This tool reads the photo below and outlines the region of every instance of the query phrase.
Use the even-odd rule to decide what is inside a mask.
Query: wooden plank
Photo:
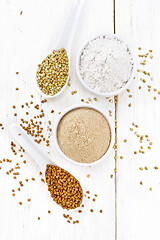
[[[91,200],[85,200],[85,207],[82,215],[75,211],[70,214],[73,218],[80,221],[79,225],[68,224],[62,215],[66,212],[54,204],[40,179],[39,173],[39,168],[35,165],[30,157],[25,154],[23,158],[18,156],[14,156],[10,149],[10,142],[12,139],[9,134],[8,129],[9,125],[14,122],[20,123],[20,118],[31,119],[37,112],[34,107],[22,109],[20,106],[26,102],[32,101],[41,105],[41,98],[35,90],[33,86],[37,65],[48,53],[49,44],[51,43],[54,49],[63,28],[72,0],[64,1],[53,0],[41,1],[16,0],[14,1],[1,1],[0,6],[0,29],[3,37],[0,40],[0,63],[1,67],[0,76],[0,121],[5,127],[4,131],[0,130],[0,158],[8,158],[13,160],[12,164],[3,163],[0,175],[0,239],[26,240],[31,239],[55,239],[59,240],[98,239],[114,239],[115,226],[114,217],[115,210],[114,207],[115,196],[114,191],[114,179],[109,178],[114,170],[114,150],[111,154],[103,163],[91,168],[79,167],[72,165],[61,158],[54,147],[52,133],[50,137],[51,141],[51,145],[48,149],[43,143],[41,146],[44,151],[49,153],[52,159],[69,171],[79,179],[85,187],[86,190],[90,190],[92,198],[95,193],[99,195],[95,203]],[[113,4],[112,0],[105,1],[87,0],[74,38],[71,57],[71,87],[67,87],[63,95],[55,99],[50,100],[42,106],[45,112],[44,126],[46,138],[48,134],[47,128],[49,119],[54,123],[60,112],[69,106],[77,103],[81,103],[81,97],[87,101],[88,97],[92,98],[92,104],[101,107],[108,115],[110,109],[112,112],[111,120],[114,124],[114,104],[113,99],[98,98],[97,103],[93,99],[94,96],[85,90],[78,81],[75,71],[75,59],[80,46],[89,38],[100,32],[108,32],[113,33]],[[15,181],[12,176],[8,176],[4,173],[10,168],[15,166],[16,162],[20,162],[20,174]],[[24,186],[20,192],[17,191],[19,185],[18,180],[23,180]],[[14,112],[12,108],[12,104],[16,105],[17,117],[13,116]],[[12,197],[12,189],[16,189],[16,197]],[[26,165],[22,163],[22,158],[28,160]],[[71,95],[72,90],[77,90],[77,94]],[[31,202],[28,205],[27,198],[31,198]],[[55,109],[55,113],[51,114],[51,109]],[[28,184],[24,181],[27,177],[29,180]],[[92,207],[94,209],[94,213],[89,212]],[[99,213],[99,209],[103,209],[103,214]],[[26,116],[26,111],[29,111],[30,115]],[[22,207],[17,203],[22,201]],[[33,100],[29,95],[34,94]],[[50,216],[46,211],[51,210]],[[19,86],[19,91],[14,90]],[[35,182],[30,179],[35,177]],[[40,222],[36,218],[41,217]],[[87,178],[88,173],[91,177]],[[18,70],[19,74],[15,75]]]
[[[160,178],[159,171],[154,169],[155,166],[159,166],[159,135],[160,129],[159,125],[160,119],[159,109],[160,105],[160,97],[153,89],[160,89],[159,56],[160,58],[159,34],[158,23],[160,20],[159,10],[160,6],[160,1],[138,0],[120,0],[116,2],[116,33],[120,35],[133,45],[137,61],[137,68],[150,73],[151,76],[146,75],[141,72],[137,72],[136,77],[130,87],[130,93],[125,92],[119,96],[117,108],[118,134],[117,185],[117,203],[118,235],[117,239],[121,240],[130,239],[159,239],[160,237],[158,220],[160,212],[159,198],[160,194],[159,182]],[[141,135],[148,135],[153,144],[149,150],[148,148],[149,143],[145,137],[141,144],[139,137],[136,136],[135,132]],[[139,58],[138,54],[146,54],[150,48],[154,51],[145,58]],[[145,154],[139,153],[140,145],[143,146]],[[142,59],[146,59],[146,65],[141,65],[140,62]],[[151,92],[147,90],[151,84]],[[138,128],[132,125],[132,123],[137,124]],[[140,78],[145,79],[146,82],[141,81]],[[142,50],[138,50],[138,47],[142,47]],[[127,105],[131,103],[131,108]],[[128,140],[124,144],[124,139]],[[125,158],[120,159],[121,155]],[[139,184],[142,180],[143,185]],[[149,58],[153,55],[153,59]],[[129,130],[133,127],[133,131]],[[135,150],[138,154],[134,154]],[[145,170],[145,166],[149,170]],[[129,95],[133,96],[131,99]],[[153,100],[155,96],[157,99]],[[140,170],[141,166],[143,170]]]

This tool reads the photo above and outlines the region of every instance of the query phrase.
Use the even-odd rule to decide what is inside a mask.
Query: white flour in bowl
[[[133,68],[133,58],[130,51],[125,43],[115,37],[109,36],[101,36],[93,40],[88,43],[83,50],[80,56],[80,60],[79,65],[81,77],[88,86],[98,92],[106,93],[113,92],[123,87],[128,81],[130,79]]]

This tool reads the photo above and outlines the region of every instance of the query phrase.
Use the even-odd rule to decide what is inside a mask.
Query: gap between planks
[[[117,124],[117,108],[118,96],[116,96],[114,97],[115,107],[115,171],[116,169],[115,174],[115,240],[117,240],[117,126],[116,128]],[[116,12],[115,9],[116,0],[113,0],[113,20],[114,30],[114,34],[116,34],[116,27],[115,12]]]

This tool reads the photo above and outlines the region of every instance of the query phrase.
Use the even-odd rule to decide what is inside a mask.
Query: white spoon
[[[52,162],[48,157],[39,147],[39,146],[32,141],[31,137],[28,136],[23,129],[16,124],[12,124],[10,127],[10,131],[12,135],[22,148],[32,157],[39,167],[44,177],[45,175],[46,165],[49,164],[51,164],[56,166],[58,165]]]
[[[59,42],[56,47],[57,48],[50,47],[51,51],[55,50],[59,50],[62,48],[64,48],[67,52],[68,57],[69,61],[69,73],[70,75],[70,54],[71,46],[74,35],[74,34],[79,17],[83,4],[85,0],[74,0],[66,23],[62,34]],[[52,96],[45,94],[41,91],[37,83],[37,77],[36,80],[36,88],[37,90],[40,94],[41,95],[46,98],[53,98],[61,94],[64,90],[68,83],[69,77],[69,74],[66,82],[66,83],[59,92]]]
[[[23,129],[16,124],[12,124],[10,127],[10,131],[12,135],[15,139],[26,152],[32,157],[39,167],[45,179],[45,173],[47,165],[48,164],[59,167],[59,166],[52,161],[50,159],[39,147],[39,146],[32,141],[31,137],[28,136]]]

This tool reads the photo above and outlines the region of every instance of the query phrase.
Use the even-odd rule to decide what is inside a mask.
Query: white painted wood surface
[[[37,113],[36,108],[29,109],[30,115],[26,117],[25,114],[28,108],[22,109],[21,105],[32,100],[30,94],[34,95],[34,104],[39,103],[40,105],[41,98],[34,89],[33,84],[38,63],[49,53],[48,50],[51,43],[53,50],[57,42],[60,35],[72,2],[71,0],[56,0],[38,1],[19,0],[11,1],[0,1],[0,28],[1,32],[0,49],[1,54],[0,59],[1,70],[0,77],[0,121],[4,124],[5,130],[0,132],[0,152],[1,158],[8,158],[14,160],[10,166],[3,162],[0,174],[0,239],[6,240],[51,239],[63,240],[88,239],[114,239],[115,229],[115,208],[114,179],[109,178],[114,171],[114,150],[108,159],[97,166],[89,168],[75,166],[62,159],[54,147],[51,134],[51,146],[48,150],[42,143],[41,145],[44,151],[49,153],[52,159],[78,178],[84,187],[84,190],[89,190],[92,196],[96,193],[98,197],[95,203],[91,200],[84,200],[85,207],[83,213],[79,214],[76,210],[70,214],[75,220],[78,219],[80,223],[76,225],[68,224],[66,220],[63,216],[64,211],[53,202],[40,179],[38,167],[33,163],[32,159],[25,154],[23,159],[28,160],[26,165],[22,163],[22,158],[13,155],[10,149],[10,142],[12,139],[8,131],[9,125],[13,122],[20,123],[20,118],[24,117],[29,119]],[[50,100],[42,106],[46,114],[44,126],[47,127],[47,120],[55,121],[61,111],[76,103],[81,103],[81,98],[85,98],[85,102],[90,97],[94,97],[81,86],[76,76],[75,69],[75,63],[76,55],[80,47],[87,39],[100,32],[113,32],[113,4],[112,0],[91,1],[87,0],[79,22],[73,43],[71,61],[71,87],[67,87],[63,95],[55,99]],[[113,110],[111,120],[114,124],[114,103],[106,99],[98,98],[97,103],[92,99],[93,104],[99,106],[109,115],[109,110]],[[15,165],[16,162],[20,162],[20,175],[16,181],[12,176],[4,174],[10,167]],[[19,179],[23,181],[25,185],[20,192],[17,191]],[[12,108],[13,103],[16,105],[17,117],[13,116],[14,112]],[[12,189],[16,189],[16,196],[12,197]],[[71,95],[72,90],[77,90],[77,94]],[[54,114],[50,113],[52,109],[56,110]],[[31,181],[31,177],[35,177],[36,181]],[[27,203],[27,198],[31,198],[31,202]],[[89,212],[92,207],[94,209],[94,213]],[[99,213],[99,209],[103,209],[103,214]],[[25,182],[26,178],[30,179],[28,183]],[[17,203],[22,201],[22,207]],[[19,86],[19,91],[14,90]],[[87,173],[92,176],[87,178]],[[52,214],[47,214],[49,209]],[[15,75],[18,70],[19,75]],[[49,134],[46,130],[46,136]],[[40,217],[39,221],[36,219]],[[19,14],[23,11],[22,15]]]
[[[2,163],[0,173],[0,239],[7,240],[49,239],[65,240],[80,239],[89,240],[108,239],[112,240],[145,239],[160,239],[159,218],[160,212],[159,201],[160,191],[159,186],[160,180],[159,171],[153,168],[159,166],[159,125],[160,119],[159,115],[160,95],[153,91],[148,92],[148,84],[160,91],[159,72],[160,41],[159,24],[160,18],[159,14],[160,2],[156,0],[115,0],[115,22],[116,32],[130,42],[134,49],[136,54],[146,53],[149,49],[153,49],[153,59],[147,58],[146,66],[137,64],[139,69],[150,71],[153,81],[139,72],[130,87],[130,94],[126,91],[118,97],[117,110],[117,139],[118,143],[117,154],[117,171],[116,176],[117,182],[109,176],[114,173],[115,164],[114,151],[106,161],[92,168],[85,168],[72,165],[61,158],[54,147],[51,134],[51,145],[48,149],[42,142],[42,149],[52,157],[56,162],[76,176],[82,183],[85,190],[89,190],[92,195],[96,193],[98,197],[95,203],[90,200],[85,200],[85,207],[83,213],[71,212],[71,216],[81,222],[76,225],[68,224],[62,215],[67,212],[59,207],[53,202],[40,179],[38,167],[25,152],[23,159],[13,155],[10,149],[10,143],[12,139],[8,131],[9,125],[14,122],[20,123],[20,118],[30,119],[38,112],[33,107],[29,109],[30,116],[26,116],[27,108],[21,109],[21,105],[32,100],[30,94],[34,95],[34,105],[41,102],[41,98],[33,87],[37,65],[48,53],[50,46],[56,46],[73,0],[43,0],[0,0],[0,29],[1,33],[0,44],[0,123],[3,123],[5,129],[0,131],[0,159],[7,158],[12,159],[12,163]],[[48,120],[55,121],[62,110],[76,103],[81,103],[82,97],[87,101],[88,97],[96,97],[83,89],[76,76],[75,69],[76,55],[81,45],[89,38],[102,32],[114,33],[114,2],[110,0],[86,0],[84,8],[77,29],[73,43],[71,61],[71,84],[60,97],[50,100],[42,106],[45,112],[44,128],[48,137],[47,124]],[[98,102],[92,100],[92,104],[101,107],[108,115],[112,111],[111,121],[114,125],[115,105],[113,101],[98,97]],[[134,128],[141,135],[149,134],[149,138],[153,143],[152,149],[148,150],[146,144],[142,144],[145,148],[145,154],[134,154],[134,151],[139,151],[140,142],[130,128]],[[15,166],[16,161],[20,163],[20,175],[15,181],[11,175],[6,175],[7,170]],[[24,182],[24,187],[18,193],[19,179]],[[17,117],[13,116],[15,111],[11,108],[14,103],[16,107]],[[12,198],[12,189],[16,189],[16,196]],[[137,130],[132,126],[133,122],[139,126]],[[139,78],[146,78],[146,83],[141,82]],[[77,94],[71,95],[72,90],[77,90]],[[139,167],[145,167],[149,169],[141,171]],[[22,163],[24,159],[28,160],[26,165]],[[90,208],[94,208],[94,213],[90,213]],[[31,181],[31,177],[35,177],[36,181]],[[31,198],[31,202],[27,203],[27,198]],[[103,209],[103,214],[99,213],[99,209]],[[22,200],[22,207],[17,203]],[[136,49],[142,47],[141,52]],[[141,91],[137,88],[142,85]],[[14,90],[19,86],[19,91]],[[26,177],[30,182],[25,182]],[[49,209],[52,214],[47,214]],[[51,114],[53,108],[55,113]],[[137,58],[137,62],[142,59]],[[18,70],[19,75],[15,75]],[[129,95],[134,95],[130,99]],[[124,139],[128,140],[124,144]],[[139,185],[142,180],[143,185]],[[152,192],[148,189],[152,187]],[[152,99],[156,96],[157,100]],[[129,102],[132,106],[128,107]],[[91,177],[87,178],[88,173]]]
[[[153,59],[147,58],[147,63],[145,66],[138,64],[142,59],[137,57],[137,68],[145,70],[150,73],[151,77],[138,73],[130,88],[131,92],[125,92],[119,96],[117,117],[118,125],[118,133],[117,188],[117,219],[118,223],[117,228],[118,240],[135,239],[160,239],[159,226],[160,204],[159,205],[160,191],[160,177],[159,170],[155,170],[154,167],[159,165],[159,150],[160,140],[159,136],[160,130],[160,116],[159,112],[160,104],[160,95],[153,91],[154,88],[160,89],[160,74],[159,70],[160,58],[160,43],[159,24],[160,18],[159,13],[160,5],[160,1],[138,0],[133,1],[123,0],[116,1],[116,32],[131,42],[134,47],[136,55],[148,52],[149,48],[153,50]],[[135,134],[128,129],[133,127],[141,135],[147,134],[153,143],[152,149],[148,151],[147,146],[148,142],[145,141],[141,144]],[[144,146],[145,154],[134,154],[133,152],[139,150],[140,145]],[[139,167],[143,167],[148,167],[148,170],[139,171]],[[133,122],[139,126],[137,129],[131,125]],[[148,85],[152,85],[151,92],[148,92]],[[146,83],[141,82],[139,78],[144,78]],[[124,138],[128,140],[127,143],[123,143]],[[142,51],[138,51],[138,47],[142,47]],[[120,156],[124,156],[124,159],[120,159]],[[143,87],[139,91],[139,86]],[[142,180],[143,185],[139,185]],[[152,186],[152,191],[148,190]],[[132,98],[127,97],[131,94]],[[154,77],[152,82],[150,78]],[[152,99],[156,96],[156,100]],[[131,103],[131,107],[127,106]]]

